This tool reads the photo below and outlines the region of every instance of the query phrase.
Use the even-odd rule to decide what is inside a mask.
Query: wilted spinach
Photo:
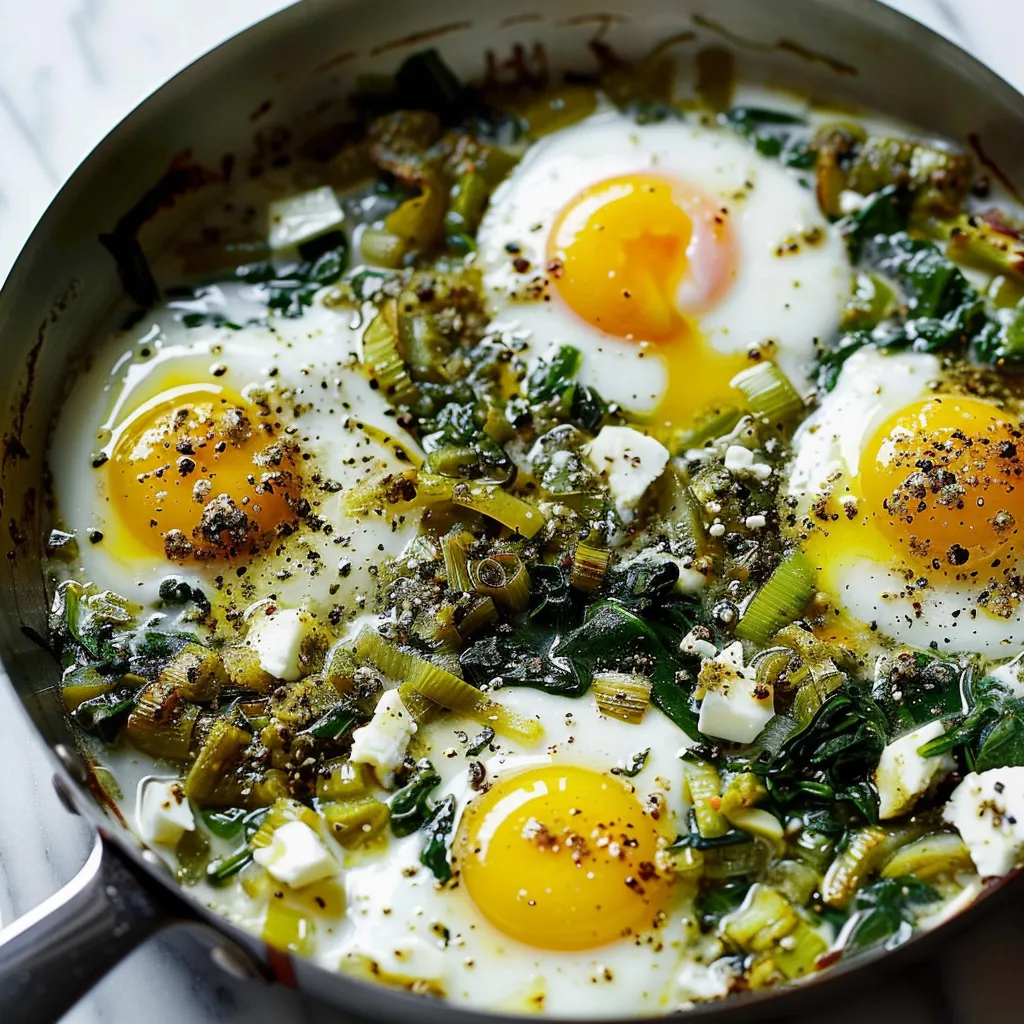
[[[444,885],[452,876],[452,869],[450,861],[450,848],[452,835],[454,828],[456,803],[455,796],[450,794],[438,803],[428,819],[422,827],[425,837],[425,844],[420,857],[421,863],[431,870],[437,880]]]
[[[415,771],[403,787],[396,792],[389,801],[391,830],[396,837],[403,837],[409,835],[421,828],[431,815],[432,807],[430,796],[441,780],[430,761],[424,758],[417,763]]]

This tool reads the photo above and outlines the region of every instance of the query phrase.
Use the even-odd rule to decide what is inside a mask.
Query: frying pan
[[[164,866],[105,807],[59,701],[59,668],[45,647],[47,599],[41,567],[47,520],[45,452],[49,424],[67,389],[70,360],[107,327],[127,293],[137,303],[155,299],[144,256],[158,253],[184,221],[223,194],[226,181],[258,174],[299,154],[330,154],[357,72],[390,72],[410,51],[434,45],[463,78],[559,75],[567,69],[593,69],[595,43],[633,60],[676,35],[681,60],[710,44],[735,50],[748,77],[880,110],[971,147],[992,176],[1024,168],[1024,98],[965,53],[916,23],[870,0],[600,0],[492,0],[307,0],[252,27],[207,55],[159,89],[102,142],[62,189],[32,235],[0,294],[0,346],[7,369],[0,384],[0,657],[27,715],[22,726],[34,728],[52,753],[57,790],[67,807],[95,824],[98,839],[87,864],[70,884],[32,913],[0,933],[0,1022],[55,1021],[118,961],[160,929],[188,925],[207,935],[216,961],[236,975],[292,985],[357,1017],[425,1024],[483,1024],[506,1019],[346,978],[265,946],[189,898]],[[838,995],[886,962],[920,954],[946,937],[952,922],[891,952],[861,956],[789,989],[752,993],[691,1011],[692,1019],[745,1020],[788,1013],[811,1000]],[[1012,879],[989,890],[954,920],[961,922],[995,900],[994,891],[1019,884]]]

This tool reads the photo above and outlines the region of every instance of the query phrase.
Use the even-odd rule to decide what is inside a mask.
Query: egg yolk
[[[274,438],[273,429],[257,407],[215,385],[192,385],[160,395],[140,407],[117,431],[108,464],[108,495],[119,520],[147,549],[160,551],[169,559],[232,557],[255,550],[296,525],[300,482],[293,451]]]
[[[643,345],[666,365],[668,384],[656,415],[670,423],[684,423],[736,396],[728,382],[749,363],[745,354],[724,355],[714,350],[701,335],[696,322],[697,314],[714,306],[728,289],[736,274],[737,249],[730,225],[728,210],[691,186],[654,174],[638,174],[604,180],[578,194],[560,214],[548,241],[548,275],[560,297],[584,322],[624,342]]]
[[[654,820],[644,812],[631,790],[613,777],[583,768],[546,766],[498,781],[488,792],[470,804],[463,818],[456,852],[463,883],[482,914],[505,935],[532,946],[560,950],[585,949],[604,945],[652,924],[665,897],[670,880],[654,863],[660,836]]]
[[[891,546],[910,564],[947,575],[962,575],[997,566],[1000,560],[1021,555],[1020,531],[1024,523],[1024,436],[1019,426],[995,406],[983,400],[956,396],[935,396],[905,408],[883,423],[867,446],[860,474],[865,510]]]

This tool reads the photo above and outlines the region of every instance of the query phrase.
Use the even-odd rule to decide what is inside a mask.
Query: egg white
[[[346,850],[327,840],[342,866],[346,910],[338,920],[322,915],[316,922],[314,960],[326,968],[362,975],[370,962],[397,978],[420,976],[442,989],[450,1000],[488,1009],[516,1013],[544,1012],[554,1016],[623,1016],[658,1012],[672,1007],[672,978],[697,935],[687,894],[678,886],[671,888],[663,922],[658,929],[594,949],[568,952],[534,948],[504,936],[481,914],[460,884],[441,889],[419,859],[424,837],[416,833],[370,851]],[[498,738],[480,756],[491,782],[543,764],[563,764],[607,772],[649,747],[646,765],[636,777],[622,780],[634,786],[641,805],[650,794],[661,794],[666,832],[685,831],[687,807],[682,793],[682,766],[676,754],[691,742],[665,717],[652,708],[638,726],[600,716],[591,700],[560,697],[525,688],[505,688],[499,694],[503,705],[543,723],[544,739],[533,749]],[[450,715],[424,727],[413,743],[429,743],[431,761],[442,780],[434,797],[455,794],[459,817],[476,794],[469,785],[465,737],[477,734],[480,725]],[[237,887],[216,888],[203,884],[193,891],[214,909],[258,933],[265,907],[246,898]]]
[[[978,606],[979,586],[934,578],[926,589],[915,589],[912,598],[903,595],[905,580],[893,563],[876,560],[859,547],[832,543],[825,548],[826,557],[816,564],[821,586],[845,616],[860,628],[860,639],[887,638],[920,648],[932,647],[948,653],[975,652],[999,659],[1024,645],[1024,604],[1006,619]],[[941,378],[941,364],[934,355],[910,352],[886,354],[869,346],[853,354],[844,365],[833,392],[822,395],[819,408],[801,424],[793,439],[794,457],[787,486],[799,517],[807,517],[812,531],[829,528],[816,523],[812,505],[829,492],[841,498],[849,480],[857,476],[865,446],[883,422],[909,405],[932,394]]]
[[[412,514],[393,524],[389,517],[351,517],[344,511],[344,494],[365,479],[409,467],[392,447],[365,433],[360,424],[375,426],[414,451],[416,444],[396,423],[383,397],[371,389],[355,364],[363,323],[353,311],[330,309],[317,300],[301,319],[274,318],[269,326],[249,325],[240,330],[209,326],[186,328],[179,321],[180,309],[159,308],[134,327],[103,342],[76,381],[56,425],[49,456],[57,513],[62,526],[77,533],[80,555],[75,576],[145,604],[156,600],[160,580],[171,573],[192,578],[214,600],[242,606],[273,593],[283,605],[305,606],[318,613],[339,605],[348,613],[365,606],[374,593],[377,568],[386,557],[398,555],[415,534],[417,517]],[[286,435],[298,444],[303,493],[328,528],[316,531],[304,525],[267,552],[237,560],[177,564],[132,544],[129,525],[121,523],[105,489],[105,469],[92,467],[93,456],[109,437],[102,425],[116,426],[147,400],[181,382],[211,383],[243,396],[253,386],[273,394]],[[230,316],[242,323],[260,313],[243,286],[225,285],[222,305]],[[103,538],[94,544],[88,538],[97,531]]]
[[[724,354],[744,353],[771,341],[778,364],[797,383],[804,386],[816,339],[831,338],[850,290],[851,272],[842,239],[819,211],[813,193],[800,185],[796,176],[726,130],[678,121],[641,125],[619,112],[604,112],[537,142],[494,194],[478,235],[478,255],[490,301],[497,314],[492,328],[542,351],[551,343],[573,344],[585,354],[579,378],[636,414],[649,413],[659,404],[668,382],[664,364],[641,347],[606,334],[583,322],[553,293],[549,301],[533,298],[529,283],[544,273],[549,235],[563,208],[589,186],[616,176],[654,171],[693,185],[727,208],[739,251],[737,273],[723,299],[698,317],[699,327],[711,347]],[[777,249],[812,232],[820,240],[815,244],[800,244],[798,250],[779,256]],[[519,274],[513,263],[524,259],[531,269]]]

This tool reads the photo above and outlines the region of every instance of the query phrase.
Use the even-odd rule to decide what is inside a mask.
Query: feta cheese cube
[[[774,715],[774,698],[772,686],[765,684],[759,684],[755,676],[744,668],[742,660],[742,645],[736,641],[714,657],[703,662],[698,678],[699,688],[704,691],[698,719],[698,731],[708,736],[740,743],[751,743]]]
[[[175,847],[185,832],[195,830],[194,815],[179,779],[165,779],[146,777],[139,784],[137,792],[136,817],[141,836],[146,843]]]
[[[328,185],[296,195],[271,201],[268,206],[268,218],[269,224],[268,243],[273,252],[302,244],[341,227],[344,221],[344,212],[333,189]]]
[[[410,740],[417,730],[417,726],[402,701],[396,688],[385,692],[380,698],[371,721],[353,732],[351,753],[350,757],[353,762],[363,763],[373,766],[382,782],[387,783],[397,768],[401,766]]]
[[[679,649],[683,653],[694,654],[703,659],[715,658],[719,651],[714,643],[708,640],[709,632],[706,628],[698,626],[690,630],[681,640]]]
[[[1008,874],[1024,857],[1024,767],[1016,766],[968,774],[951,796],[943,812],[944,818],[958,830],[980,875],[984,878]]]
[[[917,753],[919,747],[943,734],[944,730],[941,721],[935,720],[889,744],[883,750],[874,776],[879,795],[879,817],[883,820],[896,817],[910,810],[933,783],[952,770],[954,764],[950,756],[923,757]]]
[[[726,469],[738,476],[749,476],[759,480],[767,479],[772,473],[772,468],[767,464],[755,462],[753,452],[740,445],[730,445],[726,450],[723,462]]]
[[[261,865],[277,880],[298,889],[335,876],[338,870],[336,862],[317,833],[303,821],[289,821],[275,829],[269,845],[253,851],[253,859]]]
[[[314,626],[315,620],[303,609],[278,609],[271,615],[261,619],[251,630],[247,642],[256,650],[260,667],[269,674],[284,681],[295,681],[304,674],[302,660],[303,645]]]
[[[669,460],[669,452],[660,442],[629,427],[605,426],[583,450],[586,458],[593,469],[606,483],[620,513],[629,512],[637,506],[651,485],[662,475]]]

